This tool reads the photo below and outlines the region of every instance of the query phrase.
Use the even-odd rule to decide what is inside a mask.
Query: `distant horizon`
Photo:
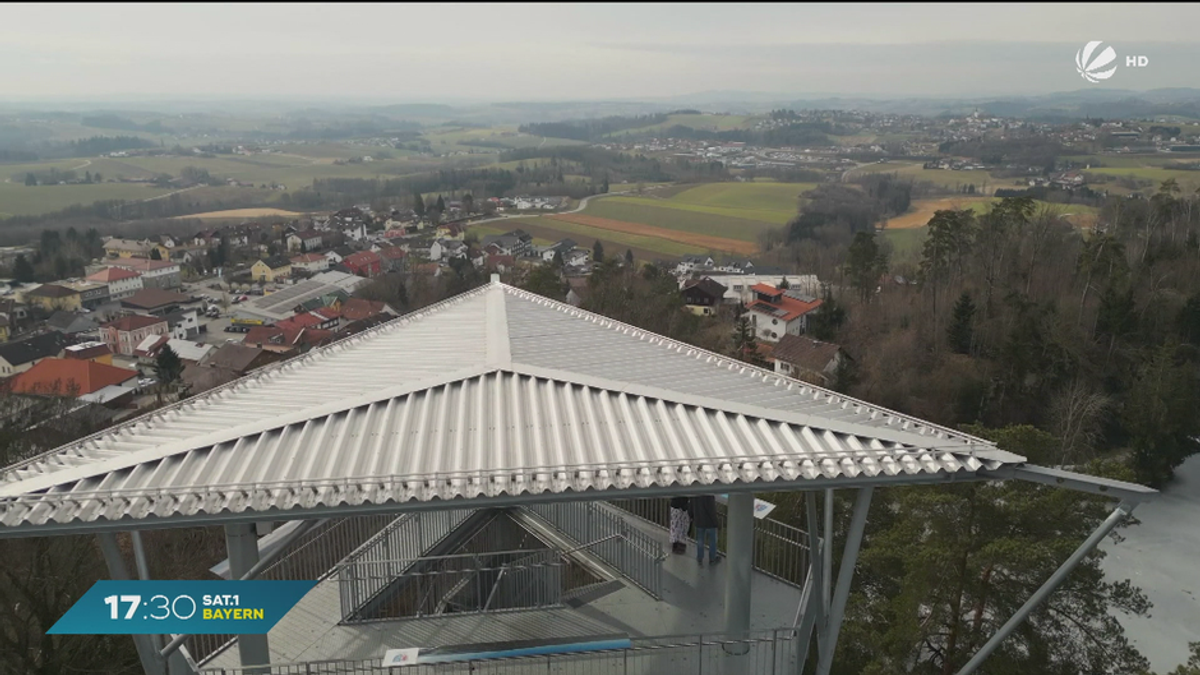
[[[776,5],[742,4],[478,4],[244,4],[56,5],[7,3],[0,12],[0,100],[226,99],[345,98],[374,101],[631,101],[710,91],[740,91],[773,97],[778,92],[839,92],[838,97],[872,98],[1037,96],[1087,85],[1074,64],[1076,53],[1089,41],[1102,41],[1116,51],[1118,69],[1104,78],[1103,86],[1141,90],[1192,85],[1200,47],[1192,32],[1200,20],[1200,4],[1093,4],[1084,11],[1072,4],[982,4],[884,3]],[[1124,64],[1129,56],[1147,56],[1145,68]]]
[[[1144,88],[1086,87],[1048,92],[1029,93],[953,95],[919,94],[877,94],[846,92],[789,93],[783,92],[710,90],[667,96],[575,98],[475,98],[457,97],[410,99],[387,96],[363,96],[355,97],[326,94],[281,94],[266,96],[199,94],[184,96],[169,94],[112,94],[87,96],[67,95],[51,95],[22,97],[0,96],[0,105],[9,104],[33,105],[42,104],[108,104],[135,103],[139,104],[238,103],[272,104],[340,103],[342,107],[370,106],[375,107],[398,106],[481,106],[532,103],[541,104],[634,103],[674,105],[684,108],[705,105],[701,103],[689,103],[686,99],[709,97],[719,103],[783,103],[795,101],[839,99],[886,102],[891,101],[971,101],[1043,98],[1084,94],[1101,97],[1105,94],[1120,95],[1143,95],[1155,92],[1178,91],[1194,92],[1200,98],[1200,87],[1177,86]],[[744,99],[750,95],[757,100]]]

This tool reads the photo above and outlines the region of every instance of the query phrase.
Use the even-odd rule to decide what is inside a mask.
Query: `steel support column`
[[[1112,530],[1134,510],[1134,505],[1123,501],[1108,517],[1083,543],[986,643],[956,675],[968,675],[976,670],[1020,624],[1024,622],[1039,604],[1060,585],[1075,568]]]
[[[837,583],[832,596],[829,614],[826,618],[826,634],[825,644],[818,663],[817,675],[826,675],[830,672],[847,600],[860,547],[874,487],[860,488],[855,501],[850,527],[847,533],[845,547],[840,566]]]
[[[751,593],[751,584],[753,565],[754,513],[754,497],[752,493],[733,493],[728,496],[726,523],[726,544],[725,631],[728,639],[739,640],[748,637],[750,625]],[[742,645],[748,651],[749,645]]]
[[[248,523],[225,526],[226,547],[230,566],[230,579],[239,579],[253,568],[259,561],[258,539],[255,524]],[[269,664],[270,654],[267,634],[261,635],[237,635],[240,663],[244,667]],[[247,674],[257,672],[247,670]]]
[[[809,558],[810,568],[802,594],[801,603],[802,615],[797,623],[799,627],[797,659],[797,673],[802,673],[805,667],[812,639],[814,627],[823,623],[824,611],[821,598],[823,579],[822,548],[828,544],[819,537],[816,493],[808,490],[805,494],[805,508],[808,532]],[[818,644],[818,656],[821,648]]]
[[[167,635],[149,635],[152,648],[158,653],[157,659],[166,658],[166,667],[168,675],[192,675],[194,671],[183,654],[176,650],[168,654],[160,651],[164,646],[164,642],[169,642]],[[143,580],[151,579],[144,547],[140,532],[133,530],[130,534],[138,577]]]
[[[834,520],[834,489],[825,489],[824,494],[824,510],[823,514],[824,524],[822,535],[825,541],[830,543],[822,551],[824,569],[828,571],[823,578],[822,596],[823,610],[826,616],[830,613],[832,573],[833,568],[832,561],[832,548]]]
[[[122,558],[114,533],[103,533],[97,535],[103,556],[107,565],[110,577],[114,580],[127,581],[131,579],[130,575]],[[148,675],[164,675],[165,671],[163,660],[157,657],[157,653],[150,635],[132,635],[144,672]]]

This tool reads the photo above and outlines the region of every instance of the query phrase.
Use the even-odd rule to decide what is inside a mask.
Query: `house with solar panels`
[[[94,535],[115,578],[147,577],[140,532],[164,528],[223,527],[228,553],[207,579],[308,579],[318,583],[265,635],[134,635],[145,673],[407,673],[750,673],[830,672],[874,491],[885,487],[1019,479],[1112,497],[1112,514],[1013,617],[987,617],[993,637],[961,672],[972,673],[1092,547],[1155,491],[1139,486],[1039,466],[986,440],[901,414],[502,284],[495,276],[491,283],[81,440],[6,467],[0,475],[0,537]],[[720,565],[698,564],[694,556],[667,554],[667,501],[676,496],[716,495],[721,522]],[[800,494],[805,513],[799,527],[774,520],[760,493]],[[853,496],[849,514],[834,514],[836,491]],[[834,516],[849,515],[846,533],[834,540]],[[134,565],[122,554],[126,536]],[[412,664],[392,671],[385,661]]]

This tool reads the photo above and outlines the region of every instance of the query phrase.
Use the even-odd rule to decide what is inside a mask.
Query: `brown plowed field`
[[[708,250],[733,252],[741,254],[752,255],[758,252],[757,246],[752,242],[698,234],[629,222],[579,214],[559,214],[548,216],[549,218],[611,231],[659,238],[700,247]]]

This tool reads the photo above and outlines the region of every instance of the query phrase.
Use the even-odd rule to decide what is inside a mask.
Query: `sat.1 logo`
[[[1098,83],[1112,77],[1117,69],[1117,53],[1111,45],[1106,46],[1101,50],[1097,51],[1104,43],[1100,41],[1091,41],[1076,52],[1075,63],[1078,72],[1082,78],[1091,83]],[[1125,67],[1139,68],[1148,66],[1148,57],[1141,55],[1136,56],[1131,55],[1125,57]]]

